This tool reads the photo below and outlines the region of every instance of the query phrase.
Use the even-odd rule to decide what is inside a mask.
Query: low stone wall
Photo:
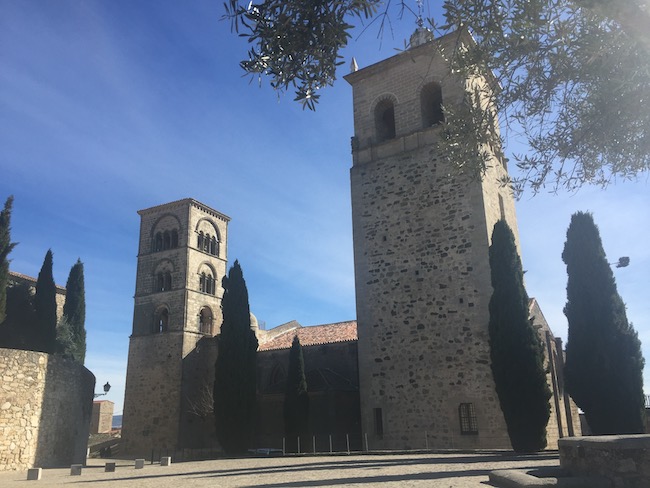
[[[20,470],[35,467],[49,467],[64,466],[85,461],[95,380],[94,374],[81,365],[69,360],[39,352],[0,348],[0,470]]]
[[[573,475],[596,475],[604,477],[612,481],[614,487],[637,488],[647,488],[650,484],[650,435],[597,436],[565,438],[559,440],[560,464]]]

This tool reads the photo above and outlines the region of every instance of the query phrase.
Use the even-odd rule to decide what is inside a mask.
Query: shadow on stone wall
[[[44,388],[34,466],[39,467],[57,467],[85,463],[95,383],[95,376],[83,366],[73,361],[49,354],[45,375]]]
[[[69,360],[39,352],[10,349],[0,349],[0,376],[2,380],[0,395],[0,423],[4,428],[4,434],[0,439],[0,470],[19,470],[34,467],[68,466],[74,463],[84,463],[91,416],[95,378],[93,374],[82,365]]]

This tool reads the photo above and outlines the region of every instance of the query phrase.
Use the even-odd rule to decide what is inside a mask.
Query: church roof
[[[284,333],[278,335],[266,342],[260,344],[258,351],[285,349],[290,348],[294,337],[297,335],[302,346],[308,346],[340,342],[353,341],[357,341],[357,325],[356,321],[338,322],[337,323],[303,327],[296,323],[297,327],[291,328]]]
[[[38,279],[21,273],[16,272],[9,270],[9,282],[15,284],[27,284],[31,287],[35,287]],[[63,286],[55,284],[56,292],[60,294],[66,294],[66,288]]]

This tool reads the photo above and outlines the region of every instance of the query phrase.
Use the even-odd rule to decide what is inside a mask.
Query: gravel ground
[[[557,451],[526,456],[517,456],[501,453],[446,454],[426,453],[381,454],[260,458],[226,459],[178,463],[165,467],[155,464],[145,464],[144,469],[135,470],[133,461],[115,460],[118,468],[112,473],[104,472],[105,459],[90,459],[80,476],[70,476],[70,469],[43,469],[41,481],[26,481],[27,471],[0,472],[0,488],[24,487],[32,484],[36,486],[113,487],[163,488],[191,487],[246,488],[262,487],[285,488],[354,486],[367,485],[385,488],[434,487],[438,488],[465,487],[488,487],[488,472],[496,469],[559,466]]]

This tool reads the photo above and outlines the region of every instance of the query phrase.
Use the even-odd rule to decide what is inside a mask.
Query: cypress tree
[[[238,261],[235,261],[223,283],[224,292],[222,300],[223,321],[218,339],[218,354],[216,365],[214,391],[214,409],[217,437],[226,454],[240,454],[246,451],[252,439],[253,432],[256,397],[256,354],[258,343],[255,333],[251,329],[248,293],[242,271]]]
[[[38,337],[35,325],[35,315],[32,291],[28,284],[21,284],[7,288],[7,294],[6,317],[0,328],[0,347],[28,350],[34,350],[37,345],[35,342]]]
[[[68,344],[63,353],[83,364],[85,360],[86,346],[85,313],[85,296],[84,273],[83,263],[79,259],[71,268],[66,285],[66,297],[63,309],[63,319],[66,319],[60,325],[65,326],[57,328],[59,336],[65,333],[69,336],[65,341],[59,341],[59,342]],[[65,327],[69,328],[68,332]]]
[[[6,201],[2,212],[0,212],[0,323],[4,322],[6,315],[7,295],[6,295],[8,283],[9,271],[9,263],[8,256],[17,243],[11,243],[10,230],[10,221],[13,202],[13,196],[9,196]]]
[[[593,434],[644,433],[645,420],[642,373],[644,362],[637,333],[628,321],[624,304],[617,290],[614,276],[603,249],[599,231],[590,213],[578,212],[572,216],[562,257],[567,267],[568,278],[567,291],[567,303],[564,310],[569,325],[566,352],[565,377],[567,390],[584,413]]]
[[[289,363],[285,395],[283,411],[286,437],[291,444],[297,441],[298,436],[305,441],[308,433],[309,413],[309,403],[302,348],[297,334],[293,340],[289,357]]]
[[[57,352],[56,331],[57,320],[56,287],[53,276],[53,255],[51,250],[48,250],[45,257],[44,262],[38,276],[36,286],[36,293],[34,298],[36,329],[36,335],[34,342],[34,350],[52,353]]]
[[[529,300],[523,284],[523,272],[520,258],[517,252],[513,233],[505,221],[495,223],[489,254],[493,292],[489,305],[490,318],[489,327],[491,366],[498,396],[513,449],[517,452],[533,452],[546,448],[546,427],[550,414],[549,399],[551,395],[544,367],[543,345],[529,318]]]

